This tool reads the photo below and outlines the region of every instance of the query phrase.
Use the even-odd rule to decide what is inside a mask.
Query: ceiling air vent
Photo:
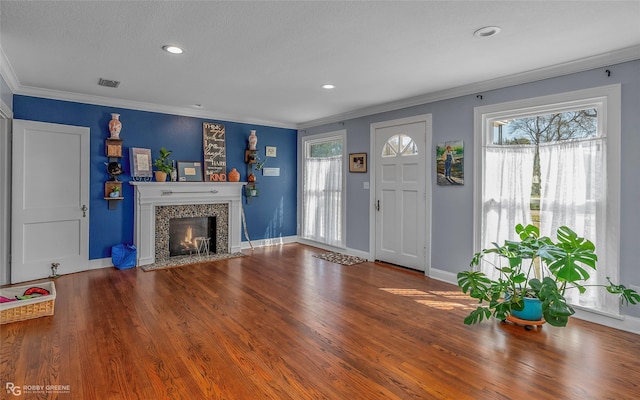
[[[116,88],[119,86],[120,82],[118,81],[99,78],[99,80],[98,84],[101,86]]]

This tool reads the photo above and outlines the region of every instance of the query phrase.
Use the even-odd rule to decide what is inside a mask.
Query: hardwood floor
[[[637,399],[640,392],[640,336],[573,319],[565,329],[545,326],[530,332],[518,327],[493,321],[470,327],[461,323],[472,304],[455,286],[381,264],[367,263],[346,267],[311,257],[321,249],[293,244],[256,249],[246,257],[150,272],[109,268],[62,276],[56,280],[57,296],[54,316],[1,325],[1,382],[3,395],[8,381],[24,390],[19,398],[8,394],[3,398],[120,399],[345,399]],[[62,389],[35,393],[34,385],[62,385]]]

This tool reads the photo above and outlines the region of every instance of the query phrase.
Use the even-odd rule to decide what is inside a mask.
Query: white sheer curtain
[[[305,171],[303,195],[303,237],[312,240],[339,247],[343,247],[342,226],[342,155],[330,157],[305,157]]]
[[[594,242],[599,259],[597,271],[590,270],[591,279],[585,284],[605,284],[607,275],[617,282],[616,268],[607,269],[606,222],[606,187],[606,139],[596,138],[587,140],[557,142],[540,145],[541,183],[541,234],[555,239],[555,233],[558,227],[565,225],[574,230],[577,234]],[[613,296],[607,296],[605,290],[600,288],[590,288],[581,296],[577,290],[568,291],[566,297],[572,304],[581,305],[616,314],[618,313],[618,300]]]
[[[485,169],[484,174],[483,195],[482,228],[481,248],[491,248],[493,242],[501,244],[506,240],[513,240],[517,238],[514,228],[516,224],[520,223],[524,225],[531,223],[530,203],[535,147],[527,145],[519,146],[487,146],[484,153]],[[483,263],[481,270],[494,279],[499,274],[489,263]],[[499,261],[494,257],[486,257],[487,261],[495,263]]]

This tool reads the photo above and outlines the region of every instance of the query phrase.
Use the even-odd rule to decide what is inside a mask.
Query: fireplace
[[[203,238],[209,238],[209,254],[213,248],[222,253],[229,247],[228,238],[228,228],[229,208],[228,204],[222,203],[211,204],[169,205],[155,207],[155,263],[164,262],[179,254],[172,252],[172,231],[181,228],[181,225],[186,225],[190,222],[200,221],[197,226],[191,226],[190,240],[195,247],[188,249],[189,245],[184,243],[186,232],[173,239],[175,248],[183,248],[179,255],[198,255],[197,245],[202,244]],[[216,221],[212,224],[208,224],[211,219]],[[176,227],[171,227],[177,223]]]
[[[215,236],[211,233],[191,233],[198,237],[210,237],[210,253],[213,248],[217,254],[241,252],[241,199],[243,182],[222,182],[218,183],[202,182],[129,182],[135,189],[135,227],[134,232],[135,244],[138,249],[138,266],[167,262],[172,258],[169,248],[170,220],[176,218],[215,217]]]
[[[189,255],[207,253],[216,253],[216,216],[212,217],[193,217],[173,218],[169,220],[169,257],[184,255]]]

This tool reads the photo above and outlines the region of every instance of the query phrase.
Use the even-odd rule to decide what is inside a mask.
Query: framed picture
[[[363,173],[367,173],[367,153],[350,153],[349,156],[349,172]]]
[[[203,180],[202,169],[202,162],[181,161],[177,161],[177,173],[179,182],[200,182]]]
[[[153,175],[152,168],[151,150],[146,148],[130,148],[130,169],[131,175],[134,180],[145,180],[146,178],[151,179]]]
[[[277,153],[277,148],[274,146],[266,146],[265,149],[265,156],[268,157],[276,157]]]
[[[436,149],[436,160],[437,184],[443,186],[447,186],[464,185],[464,146],[463,141],[450,141],[437,144]]]

